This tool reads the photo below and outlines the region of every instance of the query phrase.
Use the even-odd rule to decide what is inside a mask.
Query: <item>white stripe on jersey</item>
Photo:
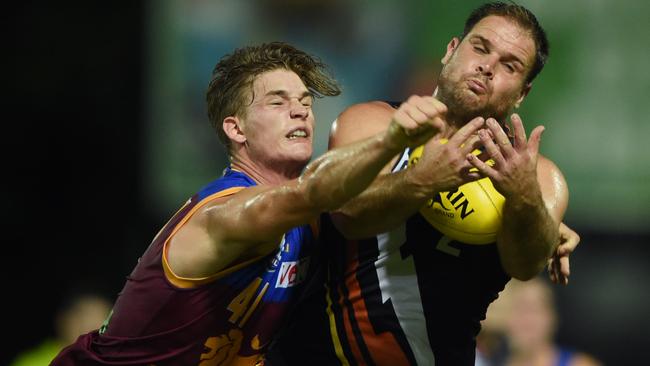
[[[377,236],[379,255],[375,263],[383,304],[391,298],[394,311],[397,317],[418,365],[435,365],[434,358],[428,338],[425,318],[412,255],[404,259],[401,258],[400,247],[406,241],[405,226],[401,225],[393,231],[381,234]]]

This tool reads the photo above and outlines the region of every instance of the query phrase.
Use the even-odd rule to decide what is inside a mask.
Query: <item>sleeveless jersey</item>
[[[100,330],[82,336],[59,355],[51,365],[146,365],[150,366],[185,365],[254,365],[261,362],[261,357],[271,340],[285,320],[290,306],[297,296],[306,271],[313,242],[312,229],[307,225],[291,229],[284,236],[274,253],[235,265],[208,278],[188,279],[174,275],[167,263],[166,250],[168,241],[188,219],[201,207],[217,198],[227,196],[256,183],[243,173],[227,169],[222,177],[212,182],[191,198],[165,225],[139,260],[121,292],[104,326]]]
[[[321,249],[329,251],[322,259],[320,275],[310,281],[308,294],[295,311],[289,328],[279,339],[270,351],[268,363],[274,366],[285,364],[298,365],[309,359],[310,365],[422,365],[453,366],[474,365],[476,344],[475,339],[488,306],[511,278],[503,271],[495,243],[472,245],[453,240],[435,229],[419,212],[396,229],[369,239],[354,241],[347,240],[337,231],[332,222],[323,216],[320,230]],[[410,152],[407,148],[393,169],[394,172],[407,168]]]

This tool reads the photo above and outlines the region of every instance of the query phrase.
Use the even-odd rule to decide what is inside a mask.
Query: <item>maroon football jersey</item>
[[[313,241],[312,228],[308,225],[292,229],[285,234],[276,251],[266,256],[253,259],[206,278],[187,279],[176,276],[168,266],[165,253],[169,240],[190,217],[205,204],[217,198],[232,194],[256,183],[242,173],[228,169],[223,177],[213,182],[190,199],[163,228],[143,255],[130,275],[107,320],[99,330],[83,335],[72,345],[63,350],[53,362],[53,366],[82,365],[153,365],[157,366],[186,365],[254,365],[260,362],[268,344],[283,324],[292,301],[296,298],[304,278]]]

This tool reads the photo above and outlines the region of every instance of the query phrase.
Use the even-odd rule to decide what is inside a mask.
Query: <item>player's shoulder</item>
[[[538,175],[541,176],[563,176],[563,175],[559,167],[550,159],[540,154],[538,156],[537,167]]]
[[[372,101],[353,105],[344,110],[333,123],[330,133],[330,148],[342,146],[371,136],[385,130],[390,123],[392,115],[395,111],[391,105],[385,102],[379,101]]]
[[[370,101],[367,102],[355,104],[347,108],[341,113],[337,119],[339,123],[350,124],[363,124],[383,122],[387,124],[395,110],[388,102],[382,101]]]
[[[553,161],[546,157],[539,155],[537,165],[537,177],[542,191],[546,196],[566,202],[568,199],[568,187],[567,182],[563,174],[557,165]]]

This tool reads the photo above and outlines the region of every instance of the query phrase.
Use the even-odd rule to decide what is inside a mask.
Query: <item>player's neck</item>
[[[258,162],[246,156],[233,156],[231,159],[231,168],[244,173],[260,185],[276,185],[281,184],[290,180],[298,178],[302,170],[293,164],[275,164],[271,162]]]
[[[450,111],[447,114],[447,121],[450,135],[454,133],[464,126],[464,125],[468,123],[470,121],[466,121],[455,115]]]
[[[447,137],[452,135],[470,121],[465,116],[459,113],[455,113],[453,109],[448,109],[448,110],[445,116],[445,120],[447,124],[448,128],[446,132]],[[436,98],[440,98],[439,93],[439,89],[440,88],[436,87],[432,95]]]

